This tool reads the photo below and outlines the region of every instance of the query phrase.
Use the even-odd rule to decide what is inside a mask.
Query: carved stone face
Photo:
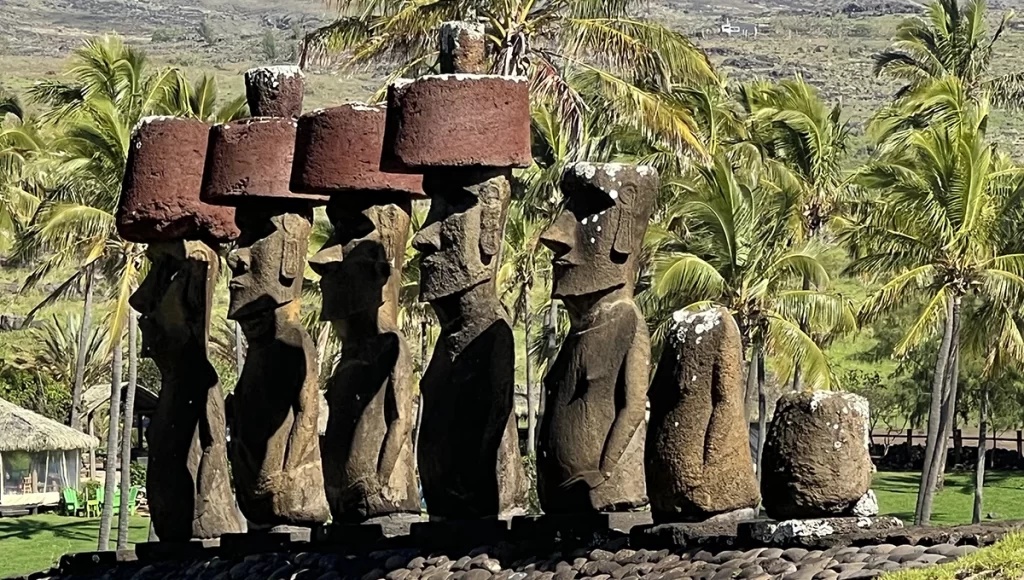
[[[421,300],[432,301],[468,290],[493,279],[496,273],[503,239],[504,225],[511,193],[508,171],[497,171],[489,174],[452,172],[441,174],[428,174],[424,180],[424,189],[431,197],[431,206],[425,224],[413,239],[413,245],[421,254],[420,272]]]
[[[142,355],[151,358],[162,352],[174,352],[185,346],[193,339],[204,345],[212,300],[212,280],[216,279],[218,259],[213,249],[201,242],[179,241],[149,244],[147,251],[151,264],[149,273],[129,300],[130,306],[140,313],[139,326],[142,336]]]
[[[653,207],[658,181],[657,172],[650,168],[612,164],[581,163],[570,167],[563,176],[562,187],[566,200],[565,209],[541,236],[541,242],[553,252],[553,297],[561,298],[586,295],[635,283],[636,261]]]
[[[241,320],[262,312],[275,309],[301,297],[305,258],[312,219],[308,214],[270,212],[246,208],[239,210],[236,218],[241,232],[236,249],[229,254],[227,264],[231,270],[229,319]]]
[[[411,204],[408,198],[384,205],[368,205],[365,198],[382,194],[367,193],[366,196],[356,194],[336,196],[327,209],[334,231],[321,250],[310,259],[310,266],[321,278],[323,320],[342,320],[358,312],[376,310],[388,300],[396,301],[410,222]]]

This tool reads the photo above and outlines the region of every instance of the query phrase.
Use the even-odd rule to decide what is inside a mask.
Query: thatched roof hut
[[[90,436],[0,398],[0,488],[0,506],[26,506],[53,505],[59,502],[62,490],[67,487],[78,487],[80,471],[80,450],[95,448],[99,442],[95,437]]]

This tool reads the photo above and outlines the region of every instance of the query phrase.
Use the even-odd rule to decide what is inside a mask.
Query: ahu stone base
[[[740,523],[738,533],[754,542],[770,546],[791,545],[809,540],[818,541],[831,537],[841,537],[863,532],[899,529],[904,527],[902,521],[894,517],[847,517],[843,518],[828,518],[779,521],[761,520]]]

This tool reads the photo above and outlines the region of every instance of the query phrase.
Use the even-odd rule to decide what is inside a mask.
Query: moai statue
[[[764,508],[768,516],[777,520],[877,515],[877,504],[870,489],[873,467],[870,455],[869,406],[866,399],[852,393],[820,391],[785,394],[779,401],[767,435],[763,460],[762,491]]]
[[[651,350],[646,322],[634,301],[634,289],[643,237],[654,209],[659,180],[656,170],[648,166],[578,163],[568,168],[561,181],[567,207],[540,239],[553,253],[553,297],[562,299],[571,319],[571,330],[545,380],[545,410],[538,440],[538,493],[545,513],[625,512],[647,505],[643,462],[646,407]]]
[[[748,426],[744,416],[744,394],[743,349],[739,329],[731,314],[724,308],[714,307],[698,312],[679,311],[675,314],[650,391],[650,415],[645,454],[647,486],[655,523],[754,519],[760,497],[749,444]]]
[[[302,76],[295,67],[273,67],[246,73],[250,110],[256,115],[271,113],[279,117],[259,117],[216,126],[211,130],[202,195],[205,202],[237,207],[236,222],[241,231],[236,248],[227,257],[231,272],[229,318],[238,321],[249,343],[246,361],[231,401],[230,418],[232,467],[239,503],[251,530],[302,528],[324,523],[330,517],[324,490],[318,431],[319,391],[315,345],[301,324],[300,309],[307,246],[312,227],[313,206],[328,201],[323,195],[293,193],[289,189],[297,125],[295,118],[301,112],[301,92],[293,89]]]
[[[523,78],[475,75],[439,75],[393,85],[390,92],[384,159],[386,166],[424,174],[423,189],[431,199],[430,214],[412,244],[421,254],[421,299],[430,302],[441,324],[440,338],[421,382],[423,413],[417,461],[427,508],[432,519],[466,519],[523,513],[526,489],[514,413],[514,342],[509,316],[497,296],[496,279],[509,200],[511,168],[527,166],[531,163],[528,82]]]
[[[384,173],[379,170],[387,108],[355,104],[314,112],[300,117],[291,190],[332,195],[327,210],[335,231],[309,263],[319,275],[323,301],[321,319],[330,321],[343,341],[342,357],[330,381],[327,395],[330,411],[322,449],[327,497],[335,523],[360,523],[418,519],[421,507],[416,477],[411,433],[414,421],[413,367],[409,347],[399,328],[398,315],[403,263],[409,234],[412,198],[422,196],[422,176]]]
[[[165,542],[216,538],[224,534],[245,531],[231,487],[228,465],[224,401],[218,376],[208,357],[208,337],[214,289],[219,270],[218,245],[237,238],[233,209],[204,205],[199,197],[210,126],[196,119],[144,118],[133,134],[117,217],[118,232],[125,240],[148,244],[147,253],[152,265],[144,281],[130,299],[131,306],[141,314],[139,325],[143,336],[142,355],[154,360],[162,375],[157,410],[148,429],[150,452],[147,486],[152,525],[157,536]]]

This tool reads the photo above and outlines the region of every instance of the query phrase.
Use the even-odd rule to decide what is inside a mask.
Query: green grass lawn
[[[69,553],[96,551],[99,526],[99,518],[85,518],[65,517],[51,514],[14,518],[0,518],[0,578],[27,574],[52,567],[62,555]],[[132,518],[129,533],[129,543],[144,542],[148,535],[150,518],[137,516]],[[116,541],[117,518],[115,516],[112,534]]]
[[[984,492],[984,516],[991,515],[993,520],[1013,520],[1024,519],[1024,474],[1013,472],[991,472],[987,474]],[[944,489],[937,495],[934,505],[932,523],[938,525],[954,525],[970,523],[972,517],[974,492],[973,483],[974,473],[947,473]],[[913,520],[920,474],[914,473],[881,472],[876,475],[873,487],[877,494],[881,512],[886,515],[894,515],[909,523]]]

